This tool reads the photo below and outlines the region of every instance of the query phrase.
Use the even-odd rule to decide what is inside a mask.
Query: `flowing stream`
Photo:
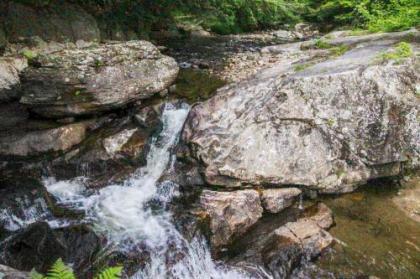
[[[98,232],[106,236],[110,246],[121,252],[132,252],[136,250],[147,250],[150,256],[149,262],[144,269],[138,271],[132,278],[138,279],[143,278],[246,278],[245,274],[237,270],[224,266],[213,261],[205,241],[199,236],[190,241],[184,238],[174,225],[170,211],[165,209],[167,204],[173,197],[178,195],[177,185],[171,182],[157,183],[162,174],[170,164],[171,158],[171,148],[176,144],[189,110],[189,106],[185,104],[178,108],[172,104],[165,104],[162,116],[163,129],[159,136],[153,139],[147,159],[147,165],[139,169],[128,179],[123,184],[110,185],[94,193],[90,193],[84,186],[85,178],[78,178],[67,181],[56,181],[51,178],[45,180],[45,185],[49,192],[56,196],[62,205],[85,211],[85,221],[93,224]],[[151,202],[156,202],[160,205],[159,209],[152,208]],[[176,263],[168,264],[168,259],[174,261]]]

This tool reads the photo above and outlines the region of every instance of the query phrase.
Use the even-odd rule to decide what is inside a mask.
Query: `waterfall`
[[[158,181],[163,173],[171,164],[171,149],[176,145],[190,107],[185,104],[178,108],[172,104],[165,104],[161,119],[163,125],[162,132],[157,137],[153,138],[145,167],[139,168],[131,177],[121,184],[110,185],[94,193],[90,193],[84,186],[84,179],[79,178],[67,181],[56,181],[51,178],[44,181],[47,190],[66,206],[85,211],[85,221],[93,224],[97,232],[105,235],[110,245],[121,252],[134,252],[138,249],[146,249],[150,256],[150,260],[144,269],[138,271],[132,278],[136,279],[157,278],[198,278],[203,279],[230,278],[244,278],[248,276],[240,271],[225,266],[212,260],[206,243],[202,237],[196,237],[190,242],[184,238],[174,225],[170,211],[166,210],[164,205],[158,210],[151,209],[150,202],[157,200],[163,205],[179,194],[175,183],[169,182],[159,185]],[[172,260],[173,264],[167,265],[167,258]]]

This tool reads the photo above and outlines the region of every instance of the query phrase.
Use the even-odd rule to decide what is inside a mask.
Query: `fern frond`
[[[32,270],[31,271],[29,275],[31,279],[45,279],[47,278],[43,275],[39,273],[34,269]]]
[[[117,279],[121,278],[121,275],[123,267],[121,266],[117,266],[115,267],[109,267],[100,272],[98,275],[96,275],[94,279]]]
[[[76,279],[72,269],[69,267],[65,265],[65,264],[60,257],[53,265],[48,272],[47,275],[46,279]]]

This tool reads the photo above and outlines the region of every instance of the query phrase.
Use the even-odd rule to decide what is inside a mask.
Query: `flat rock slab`
[[[83,115],[101,112],[121,107],[131,102],[151,97],[152,95],[165,89],[174,81],[178,73],[178,65],[174,59],[161,54],[154,45],[146,41],[130,41],[121,43],[112,42],[100,45],[91,45],[80,48],[74,47],[47,54],[41,54],[32,62],[37,66],[28,68],[22,75],[22,87],[24,94],[19,102],[26,105],[33,111],[45,117],[61,117]]]
[[[87,125],[83,123],[76,123],[55,128],[24,132],[5,133],[0,138],[0,155],[7,156],[34,156],[49,152],[66,151],[75,145],[80,143],[86,136]]]

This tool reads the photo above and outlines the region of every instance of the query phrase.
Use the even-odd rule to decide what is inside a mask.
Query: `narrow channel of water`
[[[106,236],[110,246],[117,251],[133,253],[147,251],[150,259],[145,268],[138,271],[132,279],[149,278],[246,278],[246,275],[241,272],[214,262],[204,240],[198,237],[188,242],[176,228],[173,222],[170,211],[166,210],[166,205],[174,197],[178,195],[177,185],[173,183],[165,183],[166,188],[157,182],[170,163],[171,157],[171,150],[176,144],[189,110],[189,105],[184,105],[178,108],[171,104],[166,104],[162,116],[163,129],[159,136],[153,139],[147,159],[147,165],[137,170],[130,178],[120,185],[110,185],[90,195],[83,185],[84,180],[79,178],[68,181],[56,181],[50,178],[45,180],[45,185],[50,192],[59,199],[60,204],[80,210],[84,210],[86,216],[85,221],[94,224],[96,231]],[[155,200],[160,205],[159,209],[153,208],[150,203]]]

